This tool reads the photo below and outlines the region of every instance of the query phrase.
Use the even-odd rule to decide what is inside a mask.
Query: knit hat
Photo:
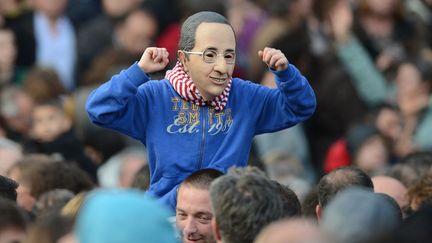
[[[169,215],[168,210],[154,199],[140,191],[134,190],[99,190],[90,194],[84,203],[77,220],[76,231],[80,243],[140,243],[144,242],[149,243],[177,243],[174,226],[169,221]]]

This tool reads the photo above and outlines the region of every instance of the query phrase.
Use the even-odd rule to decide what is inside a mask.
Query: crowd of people
[[[195,242],[213,243],[354,242],[431,242],[432,215],[432,0],[147,0],[1,0],[0,5],[0,242],[42,243]]]

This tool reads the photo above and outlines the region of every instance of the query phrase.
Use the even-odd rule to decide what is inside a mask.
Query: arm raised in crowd
[[[138,87],[151,79],[147,74],[159,71],[165,68],[168,63],[168,56],[169,54],[165,48],[148,47],[144,52],[140,60],[127,69],[122,71],[118,74],[113,76],[110,81],[106,82],[91,93],[87,101],[86,108],[91,121],[96,124],[114,129],[136,138],[145,134],[145,130],[147,119],[145,119],[148,110],[146,96],[144,95],[138,95]],[[126,126],[124,124],[132,124]]]

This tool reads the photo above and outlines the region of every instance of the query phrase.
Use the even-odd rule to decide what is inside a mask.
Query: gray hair
[[[234,243],[238,242],[247,243],[252,243],[257,234],[267,225],[279,219],[289,216],[289,212],[284,205],[284,202],[278,192],[279,187],[257,169],[245,168],[247,169],[237,169],[229,171],[226,175],[220,177],[213,181],[210,187],[210,196],[212,207],[215,217],[223,242],[228,243]]]
[[[195,44],[195,37],[196,31],[198,27],[201,23],[217,23],[226,24],[232,27],[228,20],[222,15],[215,12],[207,11],[203,11],[194,14],[187,18],[183,24],[181,29],[181,33],[179,43],[179,50],[190,51],[194,48]]]

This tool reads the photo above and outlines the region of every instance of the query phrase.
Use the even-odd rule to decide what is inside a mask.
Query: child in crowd
[[[32,124],[30,132],[30,139],[29,139],[23,143],[24,152],[31,153],[42,153],[50,155],[55,154],[59,154],[66,160],[76,162],[78,166],[89,174],[94,180],[96,177],[96,169],[92,162],[84,153],[84,147],[82,143],[75,135],[73,131],[71,119],[66,114],[60,102],[56,100],[47,100],[36,104],[32,113]]]

